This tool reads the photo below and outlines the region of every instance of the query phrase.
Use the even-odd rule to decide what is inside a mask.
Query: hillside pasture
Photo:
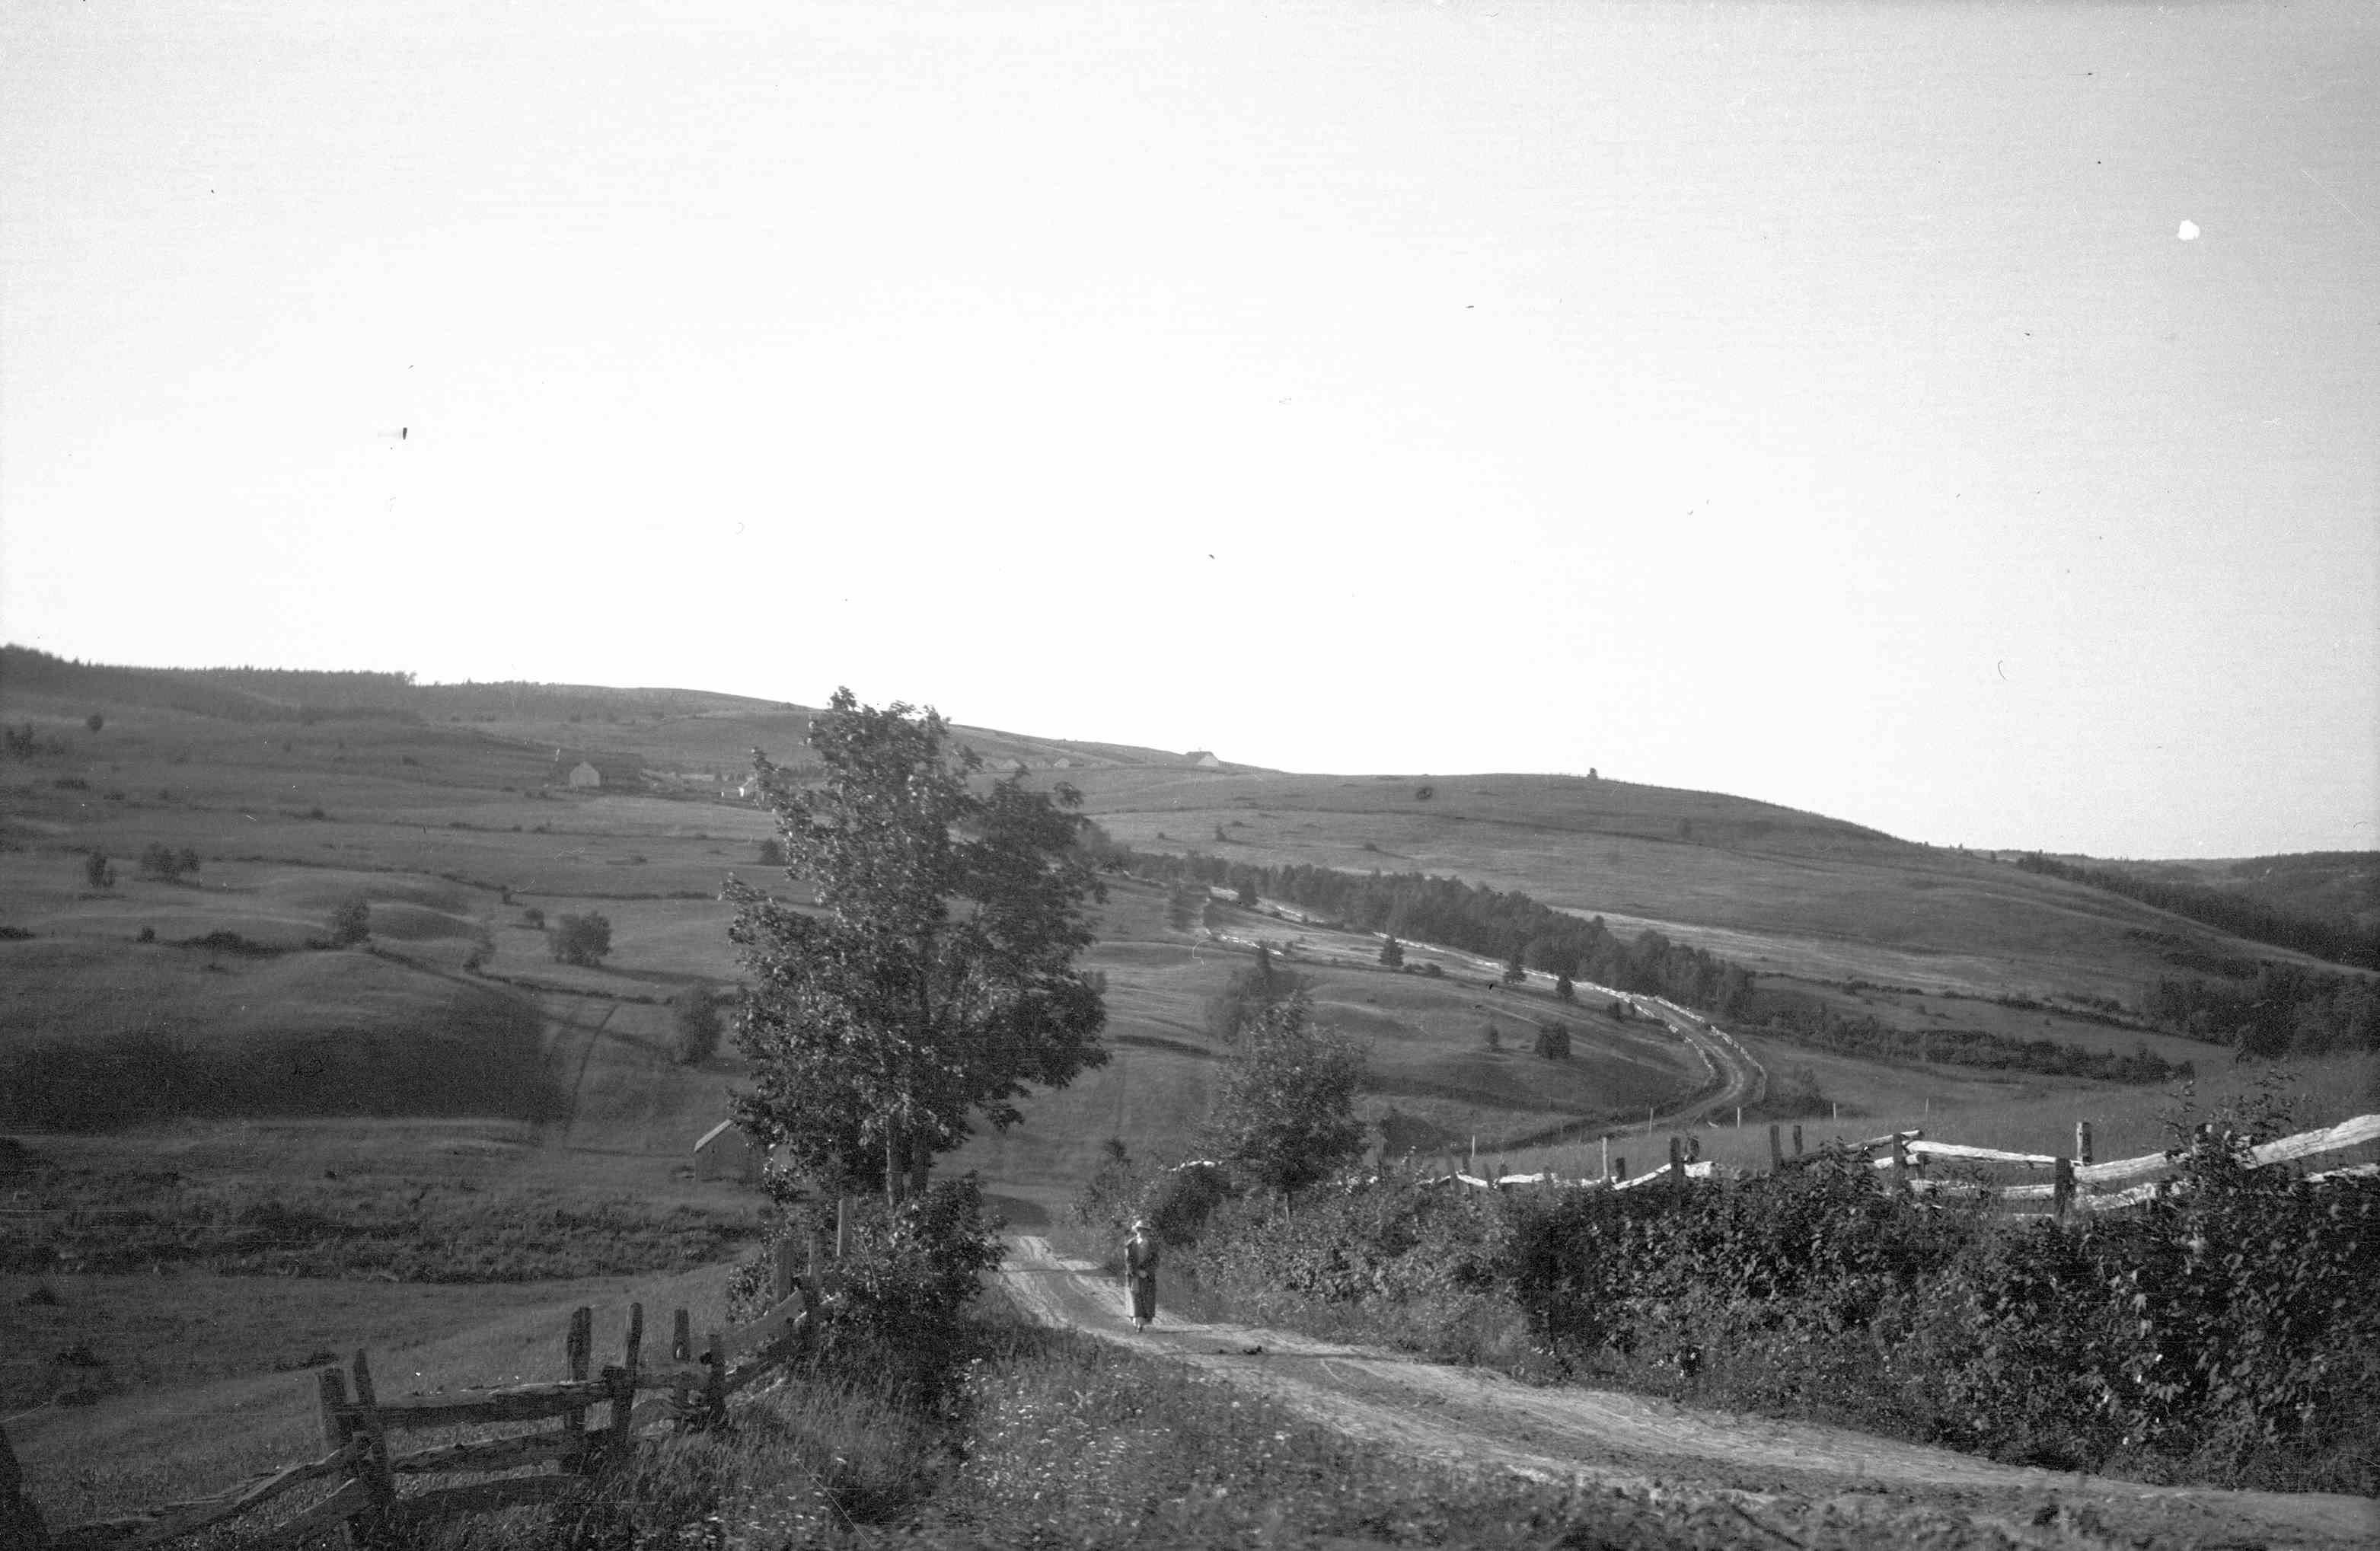
[[[1204,852],[1228,861],[1435,873],[1530,895],[1553,907],[1603,916],[1618,930],[1654,928],[1758,970],[1943,988],[1978,995],[2098,995],[2133,1001],[2160,975],[2180,973],[2193,957],[2238,951],[2222,935],[2104,892],[2022,871],[1985,854],[1912,844],[1836,820],[1727,796],[1576,778],[1488,776],[1359,778],[1142,769],[1090,772],[1082,782],[1091,813],[1119,840],[1142,849]]]

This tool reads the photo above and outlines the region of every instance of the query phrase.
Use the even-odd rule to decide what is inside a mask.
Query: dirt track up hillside
[[[1118,1284],[1055,1254],[1038,1236],[1014,1238],[1002,1286],[1031,1316],[1156,1357],[1190,1363],[1375,1446],[1416,1460],[1597,1486],[1679,1515],[1682,1544],[1720,1544],[1704,1536],[1714,1513],[1742,1527],[1742,1545],[2127,1546],[2368,1546],[2380,1540],[2380,1504],[2358,1497],[2159,1487],[2002,1465],[1953,1452],[1819,1425],[1698,1412],[1645,1397],[1578,1388],[1528,1387],[1494,1373],[1425,1363],[1390,1351],[1232,1325],[1169,1325],[1135,1335],[1123,1315]]]

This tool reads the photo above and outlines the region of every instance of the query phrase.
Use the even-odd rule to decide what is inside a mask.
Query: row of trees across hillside
[[[1601,917],[1581,918],[1518,893],[1439,876],[1349,872],[1306,865],[1257,866],[1204,854],[1144,853],[1094,835],[1093,849],[1101,864],[1177,885],[1186,882],[1231,888],[1246,905],[1264,894],[1351,928],[1435,943],[1562,976],[1657,997],[1819,1048],[1892,1060],[1921,1054],[1929,1060],[1996,1070],[2021,1070],[2139,1082],[2161,1081],[2179,1069],[2144,1050],[2123,1056],[2043,1040],[2019,1040],[1980,1030],[1935,1031],[1924,1047],[1871,1018],[1859,1023],[1796,1016],[1739,964],[1648,930],[1630,940],[1610,930]],[[2254,980],[2239,985],[2193,978],[2162,981],[2140,1012],[2156,1028],[2261,1056],[2380,1048],[2380,987],[2361,976],[2325,975],[2283,964],[2257,963]]]
[[[2113,892],[2253,941],[2289,949],[2335,963],[2368,969],[2380,969],[2380,931],[2360,927],[2351,921],[2327,921],[2276,908],[2263,902],[2215,887],[2172,878],[2153,877],[2115,867],[2090,866],[2035,854],[2017,859],[2021,869]]]
[[[1523,964],[1555,976],[1586,980],[1731,1016],[1754,987],[1743,968],[1702,950],[1672,942],[1651,929],[1630,940],[1613,933],[1600,916],[1585,919],[1543,904],[1528,896],[1439,876],[1348,872],[1300,864],[1277,866],[1250,866],[1202,854],[1150,854],[1113,846],[1111,860],[1141,876],[1233,888],[1247,903],[1257,894],[1280,899],[1353,928],[1441,945]]]

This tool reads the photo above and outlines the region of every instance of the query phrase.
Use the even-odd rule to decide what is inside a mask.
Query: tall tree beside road
[[[758,782],[776,818],[790,873],[812,886],[816,908],[804,910],[731,878],[725,894],[739,909],[730,933],[749,972],[735,1033],[757,1085],[736,1102],[737,1121],[759,1142],[785,1144],[797,1167],[818,1178],[850,1181],[881,1169],[888,1199],[897,1203],[923,1186],[934,1154],[958,1146],[978,1120],[1002,1130],[1023,1118],[1015,1104],[1036,1085],[1059,1086],[1109,1059],[1098,1037],[1106,1019],[1099,981],[1074,965],[1092,939],[1085,905],[1105,895],[1077,839],[1079,794],[1063,783],[1048,794],[1026,790],[1020,774],[979,791],[980,758],[948,741],[949,724],[932,709],[863,707],[840,688],[809,736],[824,779],[804,787],[756,751]]]

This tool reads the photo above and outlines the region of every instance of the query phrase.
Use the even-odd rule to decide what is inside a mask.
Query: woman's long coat
[[[1156,1274],[1160,1259],[1159,1247],[1153,1238],[1141,1234],[1129,1240],[1126,1246],[1126,1266],[1133,1316],[1135,1320],[1152,1321],[1156,1315]]]

